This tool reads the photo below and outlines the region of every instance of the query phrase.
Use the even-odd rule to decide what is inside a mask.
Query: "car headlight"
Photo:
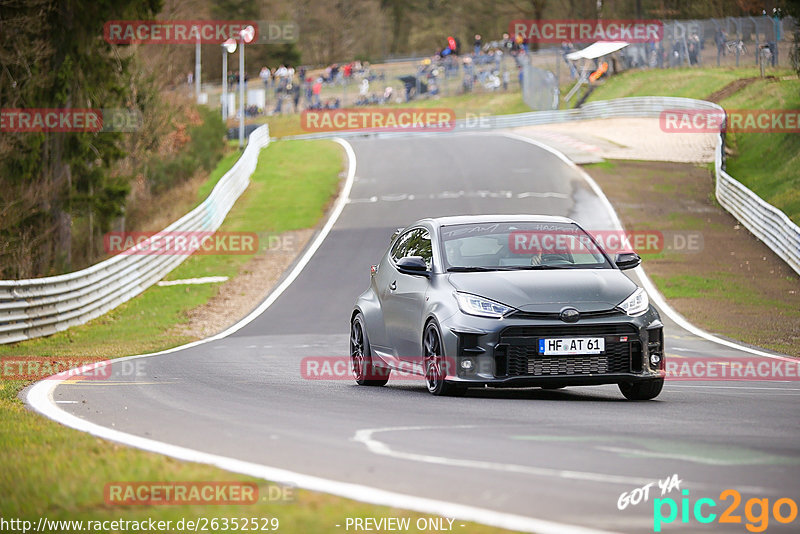
[[[643,288],[638,288],[635,292],[618,305],[619,308],[626,312],[627,315],[632,316],[640,315],[646,312],[649,308],[649,298],[646,292]]]
[[[513,310],[513,308],[488,299],[483,298],[478,296],[466,293],[456,292],[455,294],[460,310],[464,313],[483,317],[500,318]]]

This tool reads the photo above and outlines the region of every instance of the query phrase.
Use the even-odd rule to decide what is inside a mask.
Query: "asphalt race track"
[[[566,524],[619,532],[653,532],[653,498],[661,495],[656,484],[651,488],[650,502],[617,510],[620,494],[677,473],[692,503],[703,497],[719,501],[722,490],[737,488],[745,501],[751,497],[800,500],[800,382],[669,382],[655,402],[626,402],[615,385],[558,390],[473,390],[465,398],[436,398],[428,394],[421,380],[393,380],[384,388],[357,387],[352,380],[309,380],[300,375],[303,357],[347,355],[348,321],[354,298],[368,286],[370,264],[377,263],[394,229],[426,216],[492,213],[533,213],[570,216],[592,229],[610,229],[609,214],[577,171],[538,146],[498,134],[366,138],[352,141],[358,164],[349,203],[314,256],[284,293],[261,315],[229,337],[141,360],[143,376],[61,384],[52,394],[61,409],[102,426],[179,446],[325,478]],[[694,336],[665,317],[668,358],[739,357],[749,355]],[[680,524],[680,516],[665,532],[746,532],[744,524]],[[769,531],[797,531],[798,519],[785,526],[770,518]],[[683,496],[676,490],[668,495],[677,501]],[[736,512],[745,522],[743,503]]]

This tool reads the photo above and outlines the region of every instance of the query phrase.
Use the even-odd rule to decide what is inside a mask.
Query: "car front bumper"
[[[485,318],[457,313],[440,324],[445,349],[447,368],[447,381],[471,386],[514,387],[556,387],[574,385],[612,384],[656,379],[665,377],[665,360],[663,326],[656,310],[652,306],[648,312],[637,317],[630,317],[621,312],[582,317],[578,322],[569,324],[552,317],[524,317],[511,316],[500,319]],[[570,338],[574,337],[604,337],[606,349],[600,354],[583,354],[564,356],[539,355],[538,344],[539,338]]]

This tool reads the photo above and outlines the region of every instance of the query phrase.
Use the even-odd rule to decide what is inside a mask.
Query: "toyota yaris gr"
[[[358,385],[384,386],[394,370],[423,375],[428,391],[435,395],[458,395],[470,387],[532,387],[555,388],[583,385],[618,384],[623,395],[630,400],[654,399],[662,390],[665,373],[663,324],[645,292],[621,271],[639,266],[641,259],[633,252],[616,253],[612,259],[590,234],[569,218],[524,215],[468,216],[423,219],[395,233],[380,263],[371,267],[370,286],[356,301],[351,317],[350,353],[353,374]]]

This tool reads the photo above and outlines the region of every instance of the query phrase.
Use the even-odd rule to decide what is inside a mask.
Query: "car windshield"
[[[526,270],[606,268],[614,268],[589,235],[575,224],[565,223],[526,222],[516,223],[491,223],[462,224],[442,227],[441,232],[442,247],[445,257],[447,270],[451,272],[472,272],[492,270]]]

